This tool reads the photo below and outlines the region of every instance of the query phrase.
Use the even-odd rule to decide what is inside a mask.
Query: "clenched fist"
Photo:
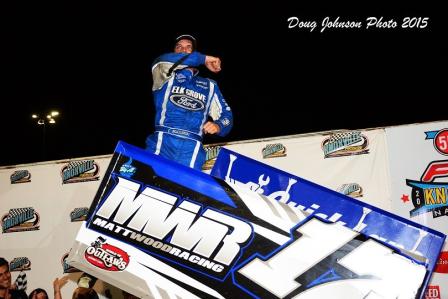
[[[215,123],[211,121],[209,121],[204,124],[203,129],[204,133],[209,134],[216,134],[220,132],[220,126]]]
[[[221,62],[220,58],[206,55],[206,58],[205,62],[205,66],[211,71],[215,73],[219,72],[221,69]]]

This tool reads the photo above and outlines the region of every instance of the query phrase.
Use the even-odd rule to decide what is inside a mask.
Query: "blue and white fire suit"
[[[210,116],[220,128],[218,136],[224,136],[228,134],[233,124],[233,116],[230,108],[224,99],[215,81],[207,78],[200,77],[190,69],[184,69],[189,66],[195,67],[205,63],[205,55],[198,52],[193,52],[168,76],[169,70],[179,59],[188,54],[180,53],[172,53],[161,55],[152,65],[153,83],[153,95],[156,109],[155,126],[155,132],[146,139],[147,150],[190,167],[200,170],[205,160],[205,151],[202,144],[203,126]]]

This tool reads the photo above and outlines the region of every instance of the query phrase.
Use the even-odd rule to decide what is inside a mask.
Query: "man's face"
[[[174,51],[176,53],[186,53],[188,54],[193,52],[193,46],[192,41],[191,41],[187,39],[182,39],[176,43]]]
[[[11,285],[11,275],[9,269],[7,265],[2,265],[4,266],[0,266],[0,289],[6,289],[10,287]]]

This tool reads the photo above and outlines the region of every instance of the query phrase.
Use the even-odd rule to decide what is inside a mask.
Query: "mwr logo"
[[[355,183],[350,183],[348,184],[344,184],[339,187],[336,191],[345,195],[349,196],[353,198],[362,197],[363,195],[363,190],[361,186],[359,184]]]
[[[262,151],[263,158],[282,157],[286,156],[286,149],[284,145],[280,143],[275,143],[277,144],[267,144],[266,147],[263,148]]]
[[[85,160],[81,161],[75,161],[71,162],[66,165],[64,165],[61,171],[61,175],[63,184],[80,182],[98,180],[99,178],[99,167],[97,163],[92,160]]]
[[[448,176],[448,160],[442,160],[440,161],[432,161],[427,167],[422,176],[420,181],[416,181],[407,179],[406,184],[412,188],[411,197],[415,209],[410,211],[410,216],[413,217],[425,213],[432,212],[433,219],[442,216],[448,216],[448,207],[447,203],[448,189],[448,183],[444,182],[434,182],[435,179]]]
[[[253,233],[252,226],[246,222],[237,218],[191,201],[180,198],[148,186],[137,194],[142,186],[138,183],[119,177],[118,183],[102,204],[89,224],[92,228],[110,235],[115,238],[138,247],[150,254],[154,254],[163,259],[211,276],[223,280],[238,260],[244,248],[251,242]]]
[[[18,271],[31,270],[31,264],[30,260],[26,257],[15,257],[10,263],[10,271]]]
[[[78,208],[75,208],[70,214],[71,223],[72,222],[82,221],[86,220],[86,218],[89,209],[86,207],[82,207]]]
[[[69,255],[68,251],[67,253],[64,254],[61,259],[61,264],[63,268],[63,273],[70,273],[81,272],[80,270],[68,264],[67,261],[66,261]]]
[[[2,216],[1,220],[2,224],[2,229],[3,233],[7,233],[25,231],[38,230],[39,226],[40,218],[38,213],[31,207],[21,208],[10,209],[8,213]]]
[[[429,285],[425,293],[425,299],[441,299],[440,290],[439,286],[433,285]]]
[[[91,244],[85,251],[84,255],[86,260],[93,265],[107,271],[123,271],[127,266],[129,262],[129,255],[124,251],[118,248],[107,243],[104,242],[107,240],[99,236],[96,241]]]
[[[352,131],[354,132],[349,132],[332,134],[329,138],[324,139],[321,146],[323,150],[325,158],[355,155],[365,154],[369,153],[368,145],[368,141],[367,137],[363,135],[358,131]]]
[[[15,171],[10,177],[11,184],[23,183],[30,182],[31,180],[31,175],[29,171],[27,170],[17,170],[19,171]]]
[[[216,159],[222,146],[205,146],[204,148],[206,153],[206,157],[205,162],[202,167],[202,170],[207,170],[211,169],[214,165],[216,161]]]
[[[436,266],[434,271],[438,273],[443,273],[448,274],[448,251],[442,251],[439,256],[439,259]]]
[[[446,128],[438,131],[429,131],[425,132],[426,136],[425,140],[432,139],[433,139],[433,143],[434,147],[440,154],[444,155],[448,155],[448,129]]]

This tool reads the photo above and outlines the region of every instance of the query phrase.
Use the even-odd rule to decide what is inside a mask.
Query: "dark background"
[[[189,33],[197,37],[200,52],[220,57],[222,61],[222,72],[216,75],[201,67],[201,75],[215,79],[234,113],[234,130],[225,138],[207,137],[205,143],[213,143],[339,129],[359,129],[447,119],[447,53],[445,24],[437,14],[441,7],[403,5],[399,6],[345,7],[338,6],[300,7],[279,1],[274,4],[244,3],[244,7],[222,3],[165,2],[153,7],[135,4],[113,4],[106,2],[55,4],[21,4],[3,9],[2,14],[6,24],[2,40],[0,97],[2,116],[0,166],[39,161],[72,158],[112,153],[119,139],[144,148],[145,137],[153,130],[154,114],[152,101],[150,64],[158,55],[173,50],[173,40],[178,34]],[[363,29],[329,29],[320,33],[322,19],[328,15],[332,21],[339,15],[341,20],[363,21]],[[56,108],[61,114],[55,125],[45,127],[45,156],[43,152],[43,128],[30,118],[32,113],[44,113]],[[371,16],[397,21],[397,29],[365,29],[366,18]],[[401,28],[403,17],[429,17],[427,29]],[[289,28],[287,19],[293,16],[305,21],[316,21],[318,26],[312,33],[309,29]]]

